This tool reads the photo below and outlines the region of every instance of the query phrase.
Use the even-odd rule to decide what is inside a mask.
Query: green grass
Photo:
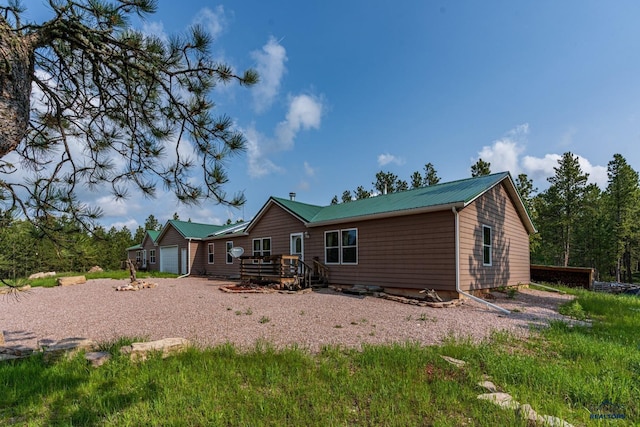
[[[60,273],[53,277],[29,280],[25,279],[21,281],[25,284],[29,284],[33,287],[55,287],[57,284],[57,278],[62,277],[84,275],[88,280],[95,279],[114,279],[116,280],[129,279],[130,276],[128,270],[113,270],[94,273],[68,272]],[[174,278],[178,276],[170,273],[165,273],[154,271],[150,271],[148,272],[137,272],[136,277],[139,278]]]
[[[129,343],[131,339],[103,345],[115,355],[107,364],[95,370],[80,357],[47,365],[40,356],[0,364],[0,424],[37,426],[60,425],[252,425],[303,425],[314,426],[337,425],[527,426],[510,410],[503,410],[492,404],[477,400],[477,395],[485,391],[476,385],[486,374],[500,388],[522,403],[528,403],[541,414],[556,415],[575,425],[608,425],[612,421],[590,419],[590,413],[617,412],[626,418],[615,420],[615,426],[636,425],[640,420],[640,319],[640,298],[597,294],[573,290],[586,318],[592,319],[593,327],[556,322],[525,340],[506,333],[496,333],[483,343],[451,339],[439,346],[424,347],[413,343],[366,346],[361,351],[327,346],[315,355],[301,348],[276,349],[267,343],[259,342],[252,351],[240,351],[229,344],[202,350],[192,349],[183,354],[165,359],[153,358],[143,363],[133,363],[118,353],[118,348]],[[441,359],[442,354],[467,361],[463,368],[458,368]],[[608,407],[597,409],[606,400]]]

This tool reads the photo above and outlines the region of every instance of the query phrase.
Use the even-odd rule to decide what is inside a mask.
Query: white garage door
[[[171,273],[178,274],[179,270],[178,263],[178,246],[174,246],[170,247],[160,247],[160,272],[167,272]]]

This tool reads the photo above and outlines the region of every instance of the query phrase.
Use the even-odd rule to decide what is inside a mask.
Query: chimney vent
[[[294,192],[290,192],[289,195],[291,201],[295,201],[296,195],[296,193]]]

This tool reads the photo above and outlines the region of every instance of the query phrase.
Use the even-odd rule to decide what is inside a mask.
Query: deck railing
[[[315,282],[324,284],[328,283],[329,273],[328,267],[316,260],[310,265],[300,260],[297,255],[246,255],[240,257],[240,280],[263,284],[272,283],[278,283],[283,285],[288,288],[306,288],[311,286]]]

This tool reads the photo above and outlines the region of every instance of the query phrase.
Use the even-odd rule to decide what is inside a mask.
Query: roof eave
[[[351,222],[368,220],[381,219],[418,214],[442,211],[450,210],[453,208],[463,208],[467,205],[463,202],[454,202],[441,205],[410,209],[406,209],[394,211],[383,212],[375,214],[362,215],[323,221],[316,221],[305,224],[310,228],[344,223],[347,222]]]

